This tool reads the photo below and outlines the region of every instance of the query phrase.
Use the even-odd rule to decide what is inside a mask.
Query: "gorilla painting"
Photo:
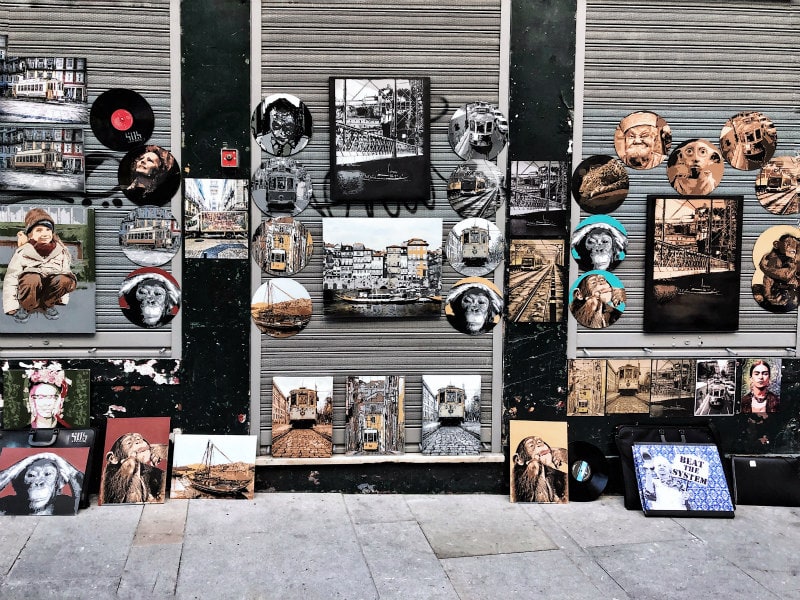
[[[181,293],[176,280],[163,270],[154,268],[144,268],[135,271],[128,275],[121,287],[119,293],[119,304],[126,317],[136,325],[146,328],[155,328],[166,324],[176,315],[180,307]]]
[[[166,481],[163,471],[157,466],[167,458],[167,444],[150,444],[140,433],[130,432],[119,437],[106,454],[100,493],[100,504],[119,503],[163,502],[164,498]]]

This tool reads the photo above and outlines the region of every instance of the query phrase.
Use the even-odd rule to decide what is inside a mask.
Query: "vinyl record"
[[[150,138],[154,127],[154,114],[148,102],[137,92],[127,89],[118,88],[105,91],[93,102],[90,113],[90,123],[92,131],[100,142],[105,146],[114,150],[127,150],[143,144]]]
[[[569,501],[591,501],[599,497],[606,487],[608,480],[608,465],[604,454],[595,446],[586,442],[578,441],[569,444],[568,448],[569,468]]]
[[[118,171],[118,182],[125,196],[138,205],[142,206],[150,204],[158,206],[162,206],[172,198],[179,189],[181,181],[180,165],[171,152],[157,145],[137,146],[129,151],[121,160]]]

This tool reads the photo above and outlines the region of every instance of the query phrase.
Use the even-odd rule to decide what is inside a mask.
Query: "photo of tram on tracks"
[[[298,458],[316,458],[327,457],[332,454],[333,378],[325,376],[315,377],[285,376],[277,376],[273,378],[272,395],[272,439],[271,452],[273,457]]]

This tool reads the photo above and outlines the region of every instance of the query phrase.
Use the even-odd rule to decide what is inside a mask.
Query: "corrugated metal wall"
[[[369,216],[365,205],[331,204],[327,176],[329,168],[328,77],[422,76],[430,78],[432,193],[427,205],[390,201],[374,206],[374,217],[438,217],[443,219],[443,245],[452,226],[461,220],[446,199],[446,180],[460,161],[447,142],[447,126],[452,112],[470,100],[485,100],[506,106],[506,98],[500,98],[501,42],[501,0],[467,0],[430,3],[426,0],[406,0],[389,4],[360,0],[334,0],[326,2],[263,2],[259,21],[254,21],[254,39],[261,41],[253,104],[270,93],[290,93],[302,99],[310,109],[314,123],[313,139],[295,158],[311,171],[314,193],[311,205],[298,217],[312,233],[315,245],[312,261],[295,279],[304,285],[313,299],[314,315],[308,327],[297,336],[280,340],[254,333],[254,347],[261,349],[254,369],[254,394],[259,397],[261,445],[271,444],[272,375],[332,375],[334,379],[334,453],[344,449],[344,383],[347,375],[404,375],[406,379],[406,452],[418,451],[421,422],[422,374],[479,373],[482,377],[482,438],[485,450],[499,451],[499,435],[492,437],[493,406],[499,415],[499,393],[492,399],[493,384],[499,381],[499,325],[492,335],[468,336],[453,329],[445,318],[421,320],[340,321],[322,316],[322,217]],[[442,281],[444,295],[461,276],[445,263]],[[254,287],[266,280],[254,265]],[[256,210],[252,224],[255,229],[263,216]]]
[[[171,124],[171,0],[136,1],[128,0],[26,0],[3,0],[0,10],[0,33],[8,33],[8,55],[13,56],[71,56],[87,58],[87,80],[90,105],[103,91],[113,88],[130,88],[142,94],[152,106],[155,117],[155,129],[149,142],[169,148],[179,160],[181,149],[174,147]],[[85,129],[86,195],[73,198],[73,202],[95,208],[97,261],[97,334],[93,336],[61,336],[48,340],[38,336],[3,336],[0,356],[29,357],[174,357],[180,355],[180,313],[169,326],[150,331],[137,327],[125,318],[118,306],[118,289],[124,277],[138,266],[127,259],[118,243],[119,224],[123,216],[135,207],[118,189],[117,168],[124,153],[110,150],[99,143],[87,125]],[[0,202],[35,201],[45,204],[63,202],[47,199],[47,193],[24,197],[1,193]],[[176,199],[172,205],[173,214],[180,220],[180,202]],[[161,267],[178,274],[180,260],[174,260],[175,268]]]
[[[668,3],[657,1],[587,0],[579,4],[578,54],[576,80],[576,130],[575,165],[588,156],[599,154],[614,156],[614,131],[621,118],[637,109],[655,111],[667,120],[673,131],[673,148],[687,139],[705,138],[718,145],[721,128],[730,117],[743,110],[757,110],[769,116],[779,131],[776,156],[793,156],[800,145],[800,122],[796,116],[800,98],[800,59],[797,52],[797,33],[800,28],[800,5],[795,1],[672,1]],[[631,188],[625,203],[611,214],[629,230],[629,254],[615,272],[627,288],[628,302],[623,318],[605,331],[577,327],[570,317],[571,354],[579,356],[648,355],[650,350],[659,355],[696,356],[761,353],[792,357],[797,341],[797,312],[780,315],[765,312],[754,302],[750,289],[753,272],[752,251],[757,236],[771,225],[797,224],[797,215],[777,216],[766,211],[755,197],[754,186],[757,171],[738,171],[726,164],[722,182],[712,195],[744,195],[744,205],[739,332],[728,334],[687,334],[647,335],[642,333],[646,198],[648,194],[677,195],[667,180],[665,163],[650,171],[629,171]],[[579,274],[573,262],[570,282]]]

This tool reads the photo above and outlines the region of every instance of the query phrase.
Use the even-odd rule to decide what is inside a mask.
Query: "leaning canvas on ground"
[[[510,469],[510,498],[512,502],[568,503],[568,443],[566,422],[535,421],[519,420],[510,420],[509,439],[509,447],[511,452]]]
[[[392,376],[348,376],[346,382],[345,403],[347,418],[345,429],[346,453],[352,455],[376,455],[403,454],[405,445],[405,376]]]
[[[172,464],[170,498],[253,499],[255,482],[255,463],[257,447],[257,435],[220,435],[182,434],[175,436]]]
[[[712,444],[668,443],[633,444],[633,458],[642,506],[646,516],[734,517],[734,510],[729,487],[717,446]]]
[[[119,418],[107,419],[104,446],[101,481],[99,496],[99,504],[122,504],[163,503],[165,499],[169,443],[170,417],[139,417],[137,418]]]
[[[330,137],[331,175],[331,198],[335,201],[383,201],[387,200],[428,201],[430,192],[429,107],[429,78],[330,78],[330,119],[333,132]]]
[[[2,412],[2,429],[40,429],[61,428],[78,429],[90,427],[90,370],[62,369],[60,363],[43,361],[32,361],[27,369],[10,369],[4,372],[2,389],[4,402]]]
[[[75,515],[79,507],[82,491],[89,481],[84,481],[89,457],[90,447],[71,448],[43,447],[0,447],[0,511],[0,515]]]
[[[11,204],[0,206],[0,288],[2,292],[3,311],[0,315],[0,334],[92,334],[96,329],[95,213],[93,209],[71,205]]]
[[[480,420],[481,376],[457,374],[441,375],[425,374],[422,379],[422,430],[420,447],[422,454],[433,455],[478,455],[481,450],[481,425]]]
[[[333,381],[333,377],[302,377],[274,376],[272,388],[272,456],[278,458],[319,458],[330,457],[332,453]]]

